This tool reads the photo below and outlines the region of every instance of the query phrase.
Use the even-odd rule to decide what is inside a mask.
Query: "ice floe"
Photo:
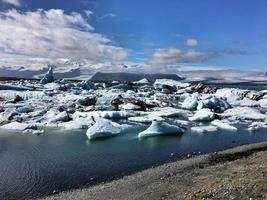
[[[230,118],[236,120],[263,120],[267,119],[267,115],[260,112],[258,109],[249,107],[235,107],[237,108],[232,108],[225,111],[222,115],[225,118]]]
[[[250,123],[248,130],[254,130],[265,127],[265,123],[267,119],[267,91],[259,91],[230,88],[219,88],[202,84],[186,83],[174,80],[166,79],[158,79],[153,83],[146,79],[131,83],[122,81],[94,82],[90,80],[82,81],[58,80],[54,80],[52,67],[45,75],[41,82],[33,80],[4,81],[0,82],[0,126],[7,127],[15,126],[16,128],[26,132],[34,132],[35,130],[28,129],[22,130],[32,124],[44,127],[57,127],[67,129],[87,129],[93,130],[105,124],[112,128],[110,135],[119,132],[129,125],[124,124],[130,123],[136,126],[151,123],[151,127],[146,131],[147,135],[154,135],[151,131],[156,130],[156,134],[167,134],[168,130],[184,130],[183,128],[191,129],[194,132],[208,132],[221,129],[229,131],[236,131],[239,123]],[[102,134],[99,128],[100,134],[95,130],[95,138]],[[116,120],[116,123],[109,120]],[[124,123],[123,126],[117,123]]]
[[[45,84],[50,83],[54,81],[53,70],[51,66],[48,71],[41,80],[40,82],[41,84]]]
[[[180,135],[184,133],[184,130],[181,128],[177,126],[168,124],[169,123],[157,121],[153,121],[151,125],[145,130],[139,133],[138,136],[138,137],[142,138],[143,137],[147,137],[159,135]]]
[[[215,114],[209,109],[207,108],[202,109],[197,111],[196,112],[193,117],[188,118],[192,121],[206,122],[210,122],[211,121],[215,118]]]
[[[215,126],[219,129],[224,130],[235,132],[238,130],[237,128],[225,122],[223,122],[220,120],[215,120],[211,122],[211,125]]]
[[[205,125],[207,126],[201,126],[191,127],[191,131],[197,133],[201,133],[199,134],[209,132],[214,132],[218,130],[219,129],[215,126],[209,125]]]
[[[94,125],[89,128],[86,133],[87,137],[91,140],[92,139],[104,137],[107,137],[115,135],[120,133],[121,131],[120,125],[107,119],[103,119],[99,118]]]
[[[23,131],[27,129],[35,129],[33,130],[37,129],[37,126],[34,124],[29,124],[16,122],[13,122],[9,123],[0,127],[0,128],[4,129],[15,130],[19,131]]]
[[[251,131],[256,131],[260,129],[267,129],[267,121],[265,122],[253,122],[249,125],[248,130]]]

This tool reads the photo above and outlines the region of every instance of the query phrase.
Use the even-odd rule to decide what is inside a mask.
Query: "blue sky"
[[[109,38],[111,41],[109,45],[121,48],[128,52],[127,61],[136,62],[148,62],[156,56],[162,56],[153,60],[160,61],[162,67],[166,64],[174,64],[178,66],[190,65],[191,66],[209,66],[231,68],[243,70],[261,70],[266,71],[267,59],[267,2],[263,0],[185,0],[136,0],[132,1],[120,0],[100,0],[96,1],[84,0],[77,0],[73,1],[65,0],[20,0],[20,6],[16,6],[2,2],[0,4],[0,9],[3,13],[12,8],[25,12],[30,11],[35,12],[39,7],[44,10],[57,9],[61,9],[67,14],[74,12],[80,13],[85,16],[84,11],[89,10],[93,12],[87,20],[89,24],[93,27],[95,32]],[[193,52],[203,53],[199,57],[191,59],[187,57],[187,52]],[[197,44],[191,45],[187,45],[188,38],[194,40]],[[168,51],[171,49],[178,49],[183,52],[181,54],[177,51]],[[163,49],[167,51],[157,51],[157,49]],[[175,56],[179,56],[176,60]]]

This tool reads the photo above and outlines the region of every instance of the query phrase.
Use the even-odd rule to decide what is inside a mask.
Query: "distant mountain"
[[[158,74],[160,73],[154,74],[145,74],[139,73],[141,74],[133,73],[105,73],[97,72],[96,74],[92,76],[91,80],[94,81],[114,81],[112,80],[121,81],[126,81],[131,82],[138,81],[145,78],[152,82],[153,82],[157,79],[166,79],[179,80],[177,81],[182,80],[182,78],[175,74]]]
[[[267,72],[266,73],[265,71],[264,76],[267,76]]]

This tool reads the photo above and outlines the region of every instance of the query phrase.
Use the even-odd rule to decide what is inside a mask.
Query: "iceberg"
[[[230,118],[234,120],[263,120],[267,119],[267,115],[266,114],[262,114],[260,111],[255,108],[247,107],[237,107],[235,108],[229,109],[225,111],[222,115],[225,118]]]
[[[185,83],[178,81],[170,79],[156,79],[155,84],[154,82],[154,87],[157,89],[162,89],[164,85],[166,85],[172,88],[173,88],[174,91],[176,91],[181,88],[185,88],[190,86],[190,84],[189,83]]]
[[[249,91],[249,90],[238,89],[230,88],[224,88],[222,89],[218,89],[215,94],[216,97],[222,98],[226,98],[228,102],[232,105],[237,105],[238,101],[242,100]]]
[[[41,82],[39,83],[44,85],[48,83],[52,83],[54,81],[53,70],[51,66],[50,67],[48,71],[40,81]]]
[[[196,121],[205,122],[209,122],[213,120],[215,116],[215,115],[210,109],[206,108],[199,110],[194,114],[194,116],[189,118],[190,121]]]
[[[131,113],[126,111],[99,111],[98,113],[99,117],[103,118],[114,119],[120,119],[132,117],[136,116],[136,114],[135,113]]]
[[[265,122],[252,122],[249,126],[248,130],[251,131],[256,131],[260,129],[267,129],[267,121]]]
[[[211,122],[212,125],[217,127],[218,129],[230,131],[236,132],[237,130],[237,128],[226,123],[219,120],[215,120]]]
[[[127,104],[123,104],[119,106],[120,109],[125,110],[141,110],[142,109],[141,106],[130,103],[125,103]]]
[[[199,95],[198,93],[193,93],[195,94],[191,94],[193,95],[191,96],[186,97],[181,106],[182,108],[190,110],[194,110],[196,109],[198,105]]]
[[[154,108],[152,111],[149,115],[152,115],[162,117],[186,117],[191,115],[192,114],[191,111],[186,110],[177,108],[169,107],[163,107],[161,108]]]
[[[267,108],[267,98],[265,99],[263,99],[259,100],[260,106],[263,108]]]
[[[70,117],[69,119],[69,116],[66,111],[62,111],[64,112],[61,112],[55,116],[49,119],[50,122],[60,122],[58,121],[63,122],[69,121]]]
[[[145,130],[144,131],[139,133],[138,136],[139,138],[152,136],[161,135],[180,135],[184,133],[184,130],[181,128],[177,126],[173,125],[171,125],[165,122],[153,121],[151,125]]]
[[[77,118],[71,121],[67,122],[60,123],[58,126],[60,127],[64,127],[66,129],[87,129],[93,125],[94,123],[93,119],[91,118],[85,118],[79,117],[81,118]]]
[[[27,129],[35,129],[33,130],[37,129],[37,126],[34,124],[21,123],[17,122],[13,122],[9,123],[0,127],[0,128],[4,129],[15,130],[19,131],[23,131]]]
[[[231,108],[231,106],[227,101],[220,98],[215,97],[211,97],[211,98],[199,101],[198,104],[197,109],[199,110],[204,108],[208,108],[215,111],[216,112],[222,112],[230,108]]]
[[[106,119],[99,118],[94,125],[89,128],[86,133],[87,136],[89,140],[102,137],[107,137],[115,135],[120,133],[121,131],[120,125],[116,123]]]
[[[191,131],[196,133],[200,133],[201,134],[207,132],[214,132],[218,130],[217,127],[210,125],[206,125],[208,126],[203,126],[191,127]]]
[[[25,106],[17,108],[16,111],[20,113],[27,113],[32,112],[35,110],[31,107],[26,105]]]
[[[18,85],[17,86],[6,84],[0,84],[0,90],[6,90],[21,91],[35,90],[33,88],[29,87],[22,86]]]
[[[155,116],[150,114],[150,115],[141,116],[133,117],[128,118],[129,121],[144,123],[151,123],[153,121],[164,121],[164,118],[163,118],[159,116]]]

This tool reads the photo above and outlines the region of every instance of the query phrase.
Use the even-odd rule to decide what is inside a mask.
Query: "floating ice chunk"
[[[267,129],[267,122],[252,122],[249,126],[248,130],[251,131],[255,131],[261,129]]]
[[[190,123],[190,122],[185,120],[175,119],[174,122],[180,125],[184,126],[188,126]]]
[[[31,129],[27,129],[22,132],[24,133],[36,135],[40,135],[44,133],[44,130],[35,130]]]
[[[151,115],[152,114],[143,116],[131,117],[127,119],[130,121],[136,122],[147,123],[151,123],[153,121],[164,121],[164,118],[163,118],[159,116]]]
[[[257,100],[252,100],[245,97],[246,98],[244,98],[241,100],[235,102],[234,104],[235,106],[250,107],[256,107],[260,106],[260,102],[256,101]]]
[[[5,129],[14,130],[23,131],[27,129],[37,129],[37,126],[34,124],[21,123],[17,122],[13,122],[9,123],[0,127],[3,129]]]
[[[267,115],[266,114],[262,114],[260,111],[255,108],[247,107],[237,107],[235,108],[229,109],[222,113],[222,116],[226,118],[230,118],[236,120],[263,120],[267,119]]]
[[[138,81],[133,82],[133,83],[138,85],[141,84],[141,85],[144,84],[150,84],[150,81],[148,79],[144,78]]]
[[[264,108],[267,108],[267,99],[261,99],[260,101],[259,99],[260,106]]]
[[[61,84],[50,82],[52,83],[48,83],[44,85],[44,88],[51,90],[59,90],[61,86],[59,85]]]
[[[195,116],[188,118],[192,121],[208,122],[212,121],[214,119],[215,115],[212,111],[211,113],[211,110],[207,108],[203,108],[205,109],[198,110],[194,115]]]
[[[26,105],[25,106],[17,108],[17,110],[16,111],[20,113],[27,113],[32,112],[35,110],[31,107]]]
[[[173,125],[171,125],[165,122],[153,121],[151,125],[147,129],[142,132],[141,131],[138,135],[138,137],[146,137],[160,135],[179,135],[184,133],[184,130],[181,128],[177,126]]]
[[[96,88],[95,84],[89,80],[88,80],[84,82],[83,85],[83,89],[90,90],[95,90]]]
[[[206,125],[208,126],[203,126],[191,127],[191,131],[197,133],[213,132],[214,132],[218,130],[217,127],[210,125]]]
[[[226,123],[219,120],[215,120],[211,122],[212,125],[217,127],[219,129],[231,131],[235,132],[236,130],[237,132],[237,128]]]
[[[222,89],[218,89],[215,94],[215,96],[223,98],[226,98],[228,102],[232,105],[236,105],[237,102],[243,99],[245,95],[249,90],[238,89],[232,88],[224,88]]]
[[[115,135],[120,133],[121,129],[119,124],[116,123],[106,119],[103,119],[99,118],[94,125],[89,128],[86,133],[88,138],[91,140],[92,139],[102,137],[106,137]]]
[[[29,87],[22,86],[18,85],[17,86],[13,85],[5,84],[0,84],[0,90],[9,90],[18,91],[22,91],[33,90],[33,88]]]
[[[68,122],[61,123],[57,126],[62,127],[64,127],[66,129],[88,129],[86,128],[91,127],[94,123],[92,119],[93,118],[77,118],[73,120]]]
[[[154,108],[152,112],[149,114],[151,115],[163,117],[182,117],[180,116],[186,117],[191,115],[192,114],[191,111],[186,110],[177,108],[169,107],[163,107],[161,108]]]
[[[208,108],[214,110],[216,112],[222,112],[231,107],[229,103],[226,101],[220,98],[215,97],[211,97],[211,98],[199,101],[198,104],[197,109],[199,110],[204,108]]]
[[[120,109],[125,110],[139,110],[142,108],[138,105],[137,105],[130,103],[125,103],[127,104],[123,104],[119,106]]]
[[[198,105],[199,95],[198,93],[194,93],[194,94],[191,95],[193,96],[189,96],[186,98],[185,99],[181,106],[181,107],[189,110],[193,110],[197,108]]]
[[[125,111],[101,111],[99,112],[98,113],[99,117],[111,119],[119,119],[133,117],[137,115],[134,113],[129,112]]]
[[[184,88],[190,86],[190,84],[189,83],[185,83],[170,79],[157,79],[154,84],[154,86],[157,90],[157,88],[162,88],[162,85],[167,85],[171,87],[176,90],[180,88]]]
[[[54,81],[53,70],[51,66],[48,71],[41,80],[40,83],[41,84],[45,84],[50,83]]]
[[[65,122],[69,120],[69,116],[66,111],[62,111],[64,112],[61,112],[54,117],[53,116],[50,120],[49,118],[49,122],[60,122],[58,121],[63,122]]]

